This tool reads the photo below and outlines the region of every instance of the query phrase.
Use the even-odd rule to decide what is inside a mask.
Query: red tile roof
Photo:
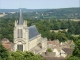
[[[57,46],[61,45],[60,44],[59,40],[55,40],[51,41],[47,41],[47,44],[52,44]]]
[[[8,50],[11,51],[13,47],[13,43],[11,42],[6,38],[3,38],[5,39],[1,39],[3,40],[1,41],[3,46]]]

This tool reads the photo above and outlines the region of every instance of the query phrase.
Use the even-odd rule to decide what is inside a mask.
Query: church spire
[[[18,21],[18,25],[23,25],[23,21],[22,12],[20,8],[20,15]]]

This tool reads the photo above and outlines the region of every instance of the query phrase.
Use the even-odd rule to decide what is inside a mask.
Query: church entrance
[[[23,45],[17,45],[17,50],[23,51]]]

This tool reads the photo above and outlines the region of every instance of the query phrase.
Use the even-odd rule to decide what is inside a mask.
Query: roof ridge
[[[33,25],[31,26],[30,26],[27,28],[35,27],[37,26]]]

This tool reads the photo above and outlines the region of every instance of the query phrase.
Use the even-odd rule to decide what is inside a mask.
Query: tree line
[[[23,13],[23,18],[34,19],[80,19],[80,8],[64,8],[62,9],[32,9],[34,10],[23,9],[21,10],[25,13]],[[6,13],[9,14],[4,17],[6,18],[10,17],[8,18],[17,17],[19,14],[19,9],[15,10],[17,9],[10,9],[12,10],[9,9],[5,10],[7,9],[3,10],[5,9],[1,10],[1,11],[8,12],[14,11],[15,13],[16,14]]]
[[[73,34],[80,34],[80,22],[78,22],[67,20],[53,20],[55,19],[49,20],[44,20],[46,19],[42,20],[38,20],[24,19],[27,20],[28,24],[28,26],[35,25],[36,25],[36,26],[38,30],[40,34],[41,32],[42,37],[47,37],[49,41],[50,40],[59,39],[61,41],[65,41],[69,39],[73,39],[72,33]],[[15,20],[18,20],[15,18],[1,18],[0,21],[0,40],[4,38],[7,38],[11,41],[13,41],[13,36],[14,24]],[[61,29],[64,31],[60,31],[57,33],[55,33],[54,30],[60,30]],[[65,31],[65,29],[68,29],[68,32]],[[53,30],[51,33],[50,30]]]

